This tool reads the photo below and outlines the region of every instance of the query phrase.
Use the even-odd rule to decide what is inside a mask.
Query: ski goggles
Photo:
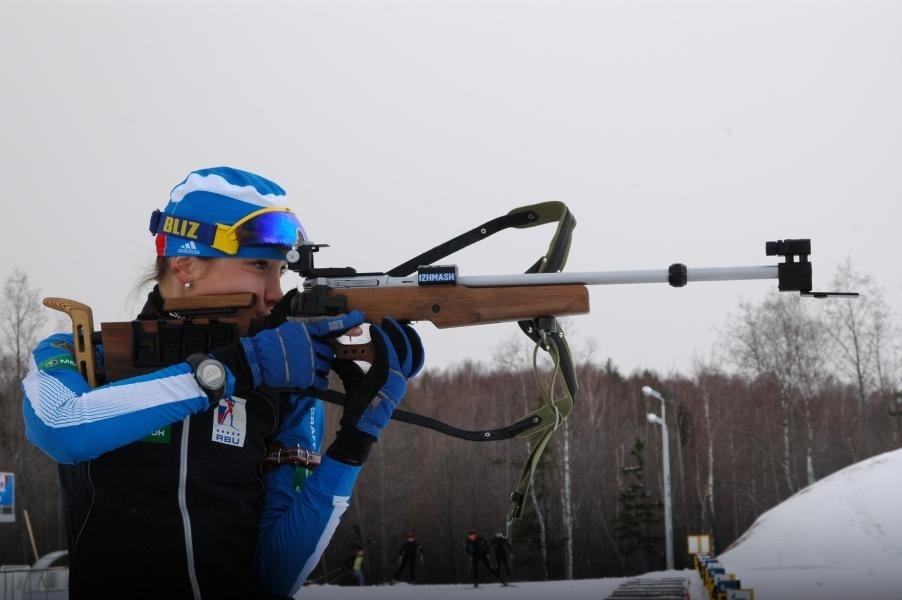
[[[267,207],[251,213],[231,225],[205,223],[188,218],[172,216],[156,210],[152,213],[149,229],[154,234],[172,235],[201,243],[229,255],[236,255],[242,246],[264,246],[293,247],[306,240],[306,235],[300,222],[294,213],[287,207]]]

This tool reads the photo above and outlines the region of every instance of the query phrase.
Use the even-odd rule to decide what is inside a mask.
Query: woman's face
[[[251,292],[255,295],[255,306],[238,311],[236,316],[256,318],[268,315],[272,308],[283,295],[280,283],[281,276],[286,268],[285,261],[268,259],[248,258],[214,258],[203,260],[194,260],[191,281],[191,295],[208,295]]]

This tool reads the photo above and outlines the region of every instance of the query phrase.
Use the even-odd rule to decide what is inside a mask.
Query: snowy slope
[[[753,587],[757,600],[841,600],[845,599],[902,600],[902,450],[895,450],[872,458],[843,469],[804,489],[759,517],[752,527],[719,557],[729,573],[734,571],[745,587]]]

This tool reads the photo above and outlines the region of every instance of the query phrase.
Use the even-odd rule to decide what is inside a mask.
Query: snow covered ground
[[[835,473],[796,494],[762,515],[745,534],[719,556],[728,573],[735,573],[744,587],[755,589],[755,600],[902,600],[902,453],[901,449],[873,457]],[[419,585],[369,586],[358,588],[328,585],[304,587],[296,597],[305,600],[367,599],[372,600],[426,600],[480,598],[523,600],[602,600],[626,579],[594,579],[586,580],[542,582],[516,582],[515,586],[503,587],[496,583],[486,583],[475,589],[469,585]],[[691,580],[691,600],[705,600],[707,595],[694,571],[676,572],[672,571],[643,575],[665,577],[683,574]]]
[[[719,557],[728,572],[735,572],[745,587],[755,588],[756,599],[831,600],[902,600],[902,449],[879,455],[845,468],[804,489],[759,517],[752,527]]]
[[[492,600],[603,600],[628,578],[608,578],[565,581],[527,582],[516,582],[506,587],[496,583],[485,583],[476,588],[471,585],[458,584],[432,585],[411,585],[404,583],[392,585],[368,586],[360,588],[329,585],[314,585],[303,588],[295,598],[302,600],[342,600],[346,599],[387,600],[462,600],[477,598],[488,598]],[[690,600],[706,600],[707,596],[700,578],[695,571],[663,571],[647,574],[642,577],[664,578],[669,577],[685,577],[691,579]]]
[[[902,448],[873,457],[839,471],[804,489],[759,517],[749,530],[718,557],[728,572],[736,574],[744,588],[753,588],[756,600],[902,600]],[[522,600],[603,600],[627,578],[543,582],[516,582],[507,588],[495,583],[484,583],[478,588],[463,584],[427,585],[404,584],[357,587],[329,585],[314,585],[303,588],[295,597],[301,600],[427,600],[479,598]],[[706,600],[707,595],[696,572],[685,570],[650,573],[640,576],[659,578],[682,576],[690,580],[690,600]]]
[[[511,585],[504,587],[497,583],[485,583],[476,588],[471,585],[457,584],[431,585],[412,585],[405,583],[390,585],[355,587],[328,585],[312,585],[303,588],[295,598],[306,600],[342,600],[346,599],[387,600],[424,600],[489,598],[493,600],[507,599],[512,600],[601,600],[614,590],[625,579],[596,579],[587,580],[536,582],[516,582]]]

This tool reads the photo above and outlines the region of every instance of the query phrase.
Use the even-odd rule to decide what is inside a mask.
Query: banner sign
[[[711,542],[710,535],[706,534],[700,534],[698,535],[691,535],[687,536],[688,552],[690,555],[697,554],[701,554],[706,555],[711,553]]]
[[[15,522],[15,518],[14,473],[0,472],[0,523],[7,522]]]

